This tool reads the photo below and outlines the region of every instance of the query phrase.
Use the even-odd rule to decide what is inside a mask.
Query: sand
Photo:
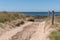
[[[2,36],[0,36],[0,40],[49,40],[48,36],[50,32],[50,28],[48,29],[49,25],[47,27],[45,26],[45,23],[46,23],[44,20],[43,22],[28,22],[23,25],[20,26],[20,27],[15,28],[3,34]],[[45,27],[46,27],[46,28]]]

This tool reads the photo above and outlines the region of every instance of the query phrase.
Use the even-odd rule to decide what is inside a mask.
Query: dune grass
[[[50,37],[49,35],[50,39],[51,40],[60,40],[60,29],[59,29],[56,31],[51,32]]]
[[[0,24],[2,22],[3,23],[7,21],[10,21],[18,19],[25,19],[23,18],[27,17],[27,15],[20,13],[22,14],[19,14],[15,12],[0,12]]]
[[[13,20],[20,19],[32,18],[33,19],[41,19],[42,18],[43,19],[47,17],[48,16],[34,16],[30,15],[17,12],[7,12],[3,11],[5,12],[0,12],[0,23],[3,23],[9,21],[9,22]]]
[[[54,29],[55,29],[55,30],[51,32],[49,36],[50,40],[60,40],[60,15],[56,15],[55,18],[54,23],[55,24],[50,26]]]

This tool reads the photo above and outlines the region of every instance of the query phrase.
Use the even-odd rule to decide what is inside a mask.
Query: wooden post
[[[52,25],[54,25],[54,9],[52,12]]]
[[[48,11],[48,18],[50,18],[50,11]]]

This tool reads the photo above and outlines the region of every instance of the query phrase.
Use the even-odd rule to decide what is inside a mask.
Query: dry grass
[[[5,23],[3,22],[10,21],[18,19],[23,19],[30,16],[20,13],[21,14],[19,14],[15,12],[0,12],[0,22]]]
[[[52,28],[55,29],[55,30],[51,32],[49,38],[50,36],[50,40],[60,40],[60,15],[56,15],[58,16],[55,16],[54,25],[51,25]]]
[[[0,22],[5,23],[3,22],[10,21],[18,19],[24,19],[28,18],[37,19],[42,19],[40,18],[45,19],[48,17],[46,16],[34,16],[21,13],[15,12],[0,12]]]

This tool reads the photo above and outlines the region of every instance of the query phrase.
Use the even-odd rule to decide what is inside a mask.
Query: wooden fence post
[[[50,18],[50,11],[48,11],[48,18]]]
[[[54,25],[54,10],[52,10],[52,25]]]

